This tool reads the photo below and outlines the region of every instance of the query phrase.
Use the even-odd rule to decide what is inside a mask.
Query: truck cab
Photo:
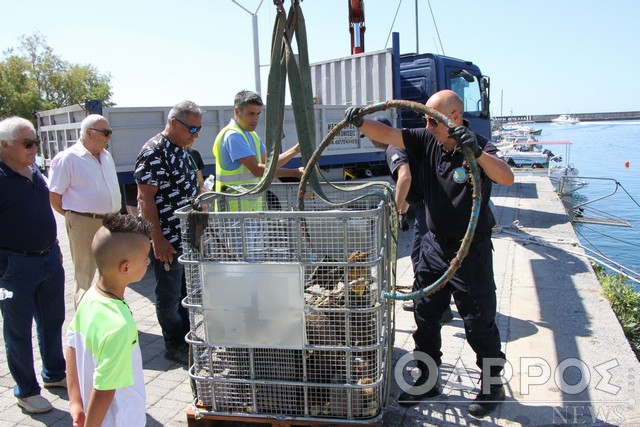
[[[472,62],[435,54],[428,53],[417,55],[402,55],[399,60],[400,98],[424,104],[432,94],[440,90],[449,89],[457,93],[464,102],[464,119],[468,120],[470,128],[474,131],[490,139],[491,135],[489,107],[489,77],[483,75],[478,67]],[[402,110],[400,114],[400,123],[402,127],[412,128],[425,126],[422,116],[410,110]]]

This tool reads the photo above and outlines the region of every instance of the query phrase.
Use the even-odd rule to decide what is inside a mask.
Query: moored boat
[[[536,171],[542,172],[546,171],[554,188],[559,195],[569,195],[586,185],[578,176],[578,171],[570,162],[570,141],[538,141],[531,137],[527,141],[522,138],[517,139],[507,144],[498,144],[497,146],[501,152],[504,159],[516,172],[521,171],[531,172]],[[555,155],[550,149],[544,147],[551,145],[565,147],[565,156]]]
[[[565,125],[574,125],[580,123],[580,119],[578,117],[566,114],[563,114],[558,117],[550,121],[554,124]]]

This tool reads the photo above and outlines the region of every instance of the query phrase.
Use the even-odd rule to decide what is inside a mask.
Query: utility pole
[[[257,14],[264,0],[261,0],[256,9],[253,13],[247,9],[235,0],[231,0],[233,2],[252,16],[253,47],[254,59],[255,85],[255,92],[261,96],[261,89],[260,66],[259,52],[258,33],[258,27]]]
[[[416,54],[420,54],[419,45],[419,38],[418,9],[418,0],[415,0],[415,23],[416,43]]]

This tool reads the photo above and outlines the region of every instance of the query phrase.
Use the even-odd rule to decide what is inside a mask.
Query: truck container
[[[97,113],[102,115],[108,120],[113,131],[112,139],[107,148],[113,157],[120,184],[127,200],[135,196],[133,173],[137,156],[145,142],[164,129],[171,107],[125,107],[101,108],[93,102],[37,112],[38,130],[42,143],[39,149],[40,166],[48,171],[51,160],[57,153],[76,143],[80,135],[81,122],[88,114]],[[334,140],[332,145],[326,149],[318,165],[322,168],[329,169],[341,167],[353,167],[362,153],[379,152],[368,139],[362,138],[355,128],[351,127],[342,131]],[[199,151],[205,164],[204,177],[214,173],[215,160],[211,151],[216,134],[233,118],[233,106],[201,106],[205,111],[202,122],[203,127],[193,147]],[[320,143],[324,135],[344,117],[344,105],[316,105],[314,109],[316,126],[316,146]],[[284,151],[297,143],[297,137],[293,112],[289,105],[285,109],[282,146]],[[288,163],[286,167],[296,167],[302,164],[298,156]],[[258,135],[265,135],[265,123],[262,119],[257,129]],[[392,120],[392,111],[379,113]]]

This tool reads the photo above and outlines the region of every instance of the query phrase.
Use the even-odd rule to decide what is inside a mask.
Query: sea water
[[[574,227],[581,242],[584,246],[636,272],[640,272],[640,202],[640,120],[620,121],[583,122],[573,125],[534,124],[534,128],[542,128],[542,134],[537,138],[544,146],[544,141],[571,141],[569,160],[579,172],[579,176],[598,178],[610,178],[614,181],[590,179],[584,179],[589,184],[577,192],[573,199],[574,204],[583,203],[606,195],[614,190],[616,180],[620,185],[615,194],[584,206],[582,214],[586,217],[600,217],[626,219],[632,227],[574,223]],[[565,149],[560,146],[549,145],[545,147],[551,149],[555,155],[567,156]]]

